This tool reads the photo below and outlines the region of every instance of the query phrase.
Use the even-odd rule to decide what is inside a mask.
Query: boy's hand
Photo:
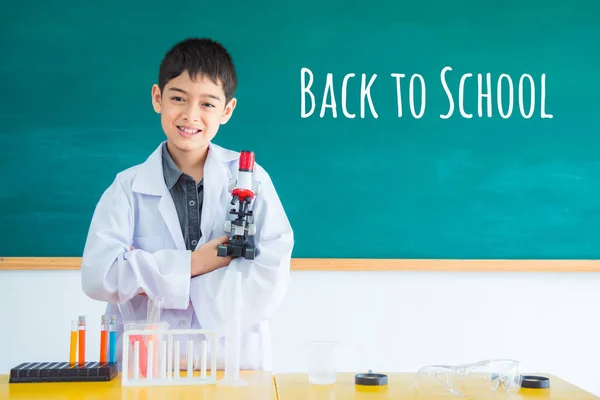
[[[201,246],[192,253],[191,274],[192,277],[204,274],[228,265],[234,257],[229,256],[225,257],[221,257],[217,256],[217,250],[218,246],[229,241],[229,236],[224,235],[206,243]]]

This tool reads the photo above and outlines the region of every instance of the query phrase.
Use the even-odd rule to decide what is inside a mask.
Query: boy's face
[[[182,74],[168,82],[161,93],[157,84],[152,87],[152,99],[154,110],[161,115],[161,124],[170,145],[181,151],[190,151],[205,150],[218,131],[221,124],[225,124],[231,116],[236,104],[236,99],[231,99],[227,104],[222,85],[213,83],[209,77],[197,75],[196,80],[192,80],[188,72],[184,70]]]

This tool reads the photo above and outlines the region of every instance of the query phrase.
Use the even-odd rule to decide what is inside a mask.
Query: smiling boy
[[[269,320],[282,301],[286,289],[294,240],[292,229],[269,175],[259,164],[255,165],[254,179],[260,182],[260,191],[253,202],[255,233],[251,240],[257,251],[254,260],[217,256],[217,247],[228,240],[222,230],[230,209],[229,179],[236,176],[240,153],[215,145],[212,141],[221,126],[229,121],[237,103],[234,95],[237,85],[235,69],[230,55],[222,45],[212,40],[192,38],[180,42],[167,52],[160,66],[158,83],[152,86],[152,105],[160,117],[166,141],[160,144],[145,162],[118,173],[114,181],[102,195],[93,214],[82,260],[82,286],[85,293],[93,299],[108,302],[107,314],[119,314],[117,304],[130,300],[138,319],[144,318],[148,299],[164,298],[163,320],[173,329],[214,329],[222,339],[226,317],[223,306],[225,272],[230,269],[242,272],[242,318],[241,369],[271,369]],[[219,341],[218,366],[223,366],[223,340]],[[181,363],[186,364],[185,346],[182,346]]]

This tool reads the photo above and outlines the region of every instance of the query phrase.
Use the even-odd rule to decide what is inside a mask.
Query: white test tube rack
[[[151,330],[128,330],[123,333],[122,386],[165,386],[188,385],[203,385],[216,383],[217,363],[216,350],[217,343],[215,331],[200,329],[179,329]],[[187,350],[187,370],[180,370],[179,356],[180,342],[173,339],[177,335],[203,335],[208,339],[199,343],[201,350],[200,361],[201,365],[200,372],[195,374],[193,370],[194,350],[195,345],[192,340],[186,341],[183,348]],[[130,336],[149,336],[154,336],[161,339],[157,341],[147,341],[147,350],[146,365],[147,377],[142,377],[140,373],[140,341],[135,341],[133,345],[133,354],[130,353]],[[208,344],[210,343],[210,374],[207,375]],[[133,371],[129,371],[130,359],[133,359]],[[156,342],[159,347],[158,352],[153,348]],[[158,353],[158,360],[153,356]]]

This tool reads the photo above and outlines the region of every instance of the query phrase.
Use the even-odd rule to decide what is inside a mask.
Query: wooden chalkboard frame
[[[306,258],[293,258],[291,270],[296,271],[403,271],[426,272],[600,272],[600,260],[482,260],[468,259],[462,260],[456,259],[348,259],[334,258],[328,259]],[[0,257],[0,270],[80,270],[81,257],[65,257],[61,258],[39,257]]]

